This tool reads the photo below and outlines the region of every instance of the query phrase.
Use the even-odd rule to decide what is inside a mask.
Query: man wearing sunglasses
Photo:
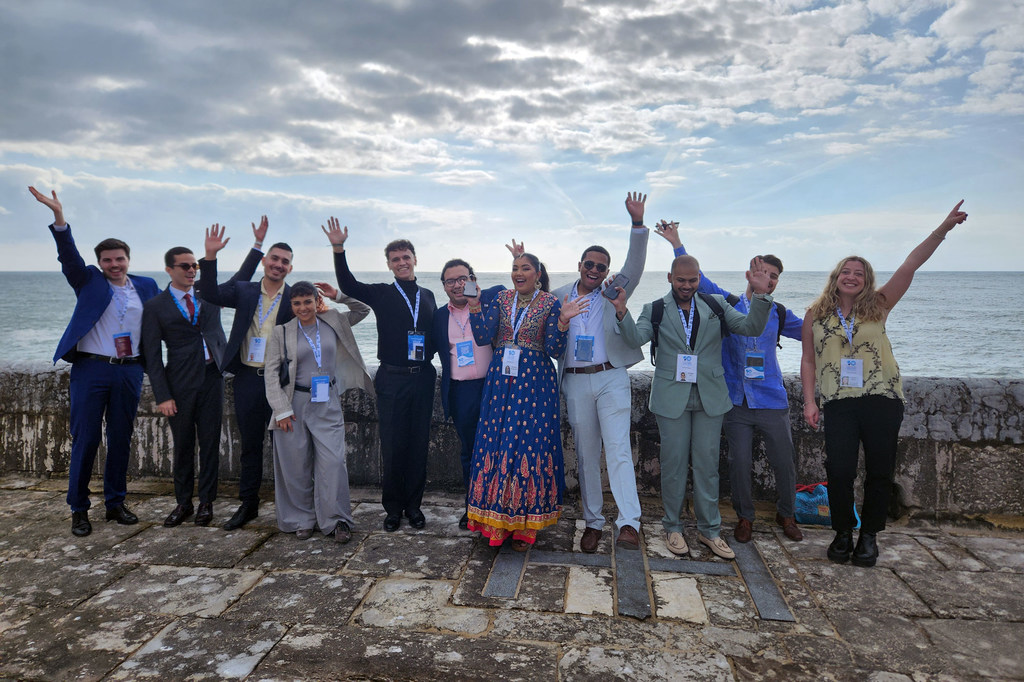
[[[580,279],[553,292],[564,301],[587,295],[591,300],[590,309],[570,321],[566,351],[559,361],[560,386],[566,401],[568,418],[574,434],[582,510],[586,526],[580,543],[581,551],[589,553],[596,551],[603,533],[603,495],[601,471],[601,451],[603,442],[610,489],[618,509],[618,547],[631,550],[639,549],[640,511],[630,437],[631,395],[627,368],[644,359],[640,349],[627,347],[618,333],[615,309],[609,299],[601,297],[602,283],[609,273],[611,258],[606,248],[594,245],[584,250],[578,267]],[[632,221],[629,250],[620,273],[629,279],[620,296],[628,297],[639,283],[645,264],[649,231],[643,224],[646,195],[627,193],[625,204]]]
[[[169,419],[173,441],[172,468],[176,505],[163,523],[167,528],[179,525],[194,514],[196,526],[208,526],[213,517],[213,505],[217,492],[223,395],[222,356],[226,341],[220,319],[220,307],[197,301],[193,286],[199,267],[193,252],[186,247],[178,246],[167,251],[163,259],[171,283],[163,292],[146,302],[143,309],[142,331],[146,365],[158,412]],[[192,499],[195,478],[195,446],[199,442],[198,513],[193,506]],[[167,364],[163,362],[161,344],[167,347]]]

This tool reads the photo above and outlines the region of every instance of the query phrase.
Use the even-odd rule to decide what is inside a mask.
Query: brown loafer
[[[750,541],[752,536],[752,522],[746,519],[740,518],[734,530],[734,537],[737,542],[742,543],[746,543]]]
[[[590,528],[586,528],[580,542],[580,548],[583,553],[594,553],[596,550],[603,534],[602,530]]]
[[[336,543],[342,544],[346,544],[352,540],[352,534],[350,529],[346,522],[339,522],[336,526],[333,534]]]
[[[631,526],[625,525],[620,530],[616,544],[618,548],[629,550],[639,550],[640,540],[637,530]]]
[[[777,524],[782,527],[784,535],[791,540],[796,541],[803,541],[803,536],[802,532],[797,525],[794,517],[783,517],[777,513],[775,519]]]
[[[517,552],[526,552],[530,547],[530,543],[524,540],[513,539],[511,545],[513,550]]]

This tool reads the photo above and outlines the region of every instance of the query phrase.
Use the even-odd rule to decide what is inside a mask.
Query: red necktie
[[[190,322],[195,316],[195,307],[192,300],[191,296],[187,293],[183,297],[189,314]]]

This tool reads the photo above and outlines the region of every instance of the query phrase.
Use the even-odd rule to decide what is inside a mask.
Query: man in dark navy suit
[[[476,278],[472,267],[463,259],[454,259],[445,263],[440,277],[449,300],[448,305],[438,308],[432,319],[434,340],[440,355],[442,373],[440,393],[445,417],[451,417],[461,444],[461,461],[464,486],[468,490],[473,447],[480,413],[480,404],[487,371],[492,357],[491,345],[479,346],[475,342],[469,319],[468,299],[465,293],[466,285],[471,282],[475,285]],[[486,307],[504,287],[499,285],[478,293],[482,305]],[[459,522],[460,529],[468,529],[468,515],[464,513]]]
[[[211,523],[217,491],[223,395],[222,358],[226,340],[221,324],[219,307],[196,299],[193,285],[199,267],[193,252],[185,246],[176,246],[165,253],[165,269],[170,277],[170,286],[144,305],[142,329],[146,366],[158,411],[169,419],[173,438],[173,477],[177,505],[163,522],[168,528],[179,525],[194,513],[192,498],[195,479],[196,440],[199,444],[199,504],[194,523],[203,527]],[[167,348],[167,363],[162,360],[161,343]]]
[[[273,327],[293,319],[290,301],[290,287],[283,281],[292,269],[292,248],[284,243],[276,243],[264,254],[260,251],[268,223],[264,215],[258,229],[254,227],[256,240],[240,270],[230,281],[217,285],[217,253],[229,242],[224,237],[224,229],[216,225],[206,231],[205,258],[200,260],[200,277],[196,284],[198,295],[204,301],[218,306],[234,308],[236,312],[223,356],[223,368],[234,374],[233,385],[235,408],[241,443],[239,483],[240,506],[224,526],[224,530],[235,530],[258,516],[259,493],[262,482],[264,442],[272,411],[266,399],[264,376],[264,356]],[[258,282],[249,282],[244,273],[253,272],[260,261],[264,268],[264,277]]]
[[[152,278],[129,275],[130,249],[123,241],[111,238],[101,241],[94,249],[100,267],[86,265],[75,244],[55,191],[49,197],[29,186],[32,196],[53,211],[54,221],[49,227],[55,240],[63,274],[75,292],[77,300],[74,312],[54,354],[54,364],[59,358],[72,363],[70,382],[70,425],[72,444],[67,500],[72,512],[72,534],[86,537],[92,530],[88,517],[90,479],[105,420],[107,445],[104,480],[105,519],[128,525],[138,523],[138,518],[125,506],[127,469],[132,432],[140,398],[143,373],[140,352],[142,311],[144,303],[160,291]]]

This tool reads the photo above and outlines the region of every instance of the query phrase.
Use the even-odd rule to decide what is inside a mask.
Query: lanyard
[[[510,319],[513,324],[513,328],[512,343],[515,345],[518,333],[527,315],[530,306],[539,293],[539,289],[534,293],[529,304],[524,308],[522,314],[517,317],[518,291],[513,298],[512,310]]]
[[[316,322],[316,328],[315,343],[306,332],[301,323],[298,325],[301,332],[306,339],[313,353],[318,369],[321,369],[321,360],[322,356],[321,343],[321,338],[319,328],[319,320],[317,317]]]
[[[119,328],[123,330],[128,308],[130,292],[135,290],[130,280],[126,278],[126,285],[123,287],[117,287],[110,285],[113,299],[119,304],[119,308],[117,312],[117,319],[119,324]]]
[[[282,295],[280,291],[275,298],[268,311],[264,315],[263,308],[263,297],[262,293],[260,294],[258,312],[259,327],[262,328],[264,323],[271,314],[280,300]]]
[[[841,311],[841,310],[837,305],[836,312],[848,339],[852,350],[854,345],[853,340],[854,317],[851,310],[851,314],[848,324]]]
[[[182,304],[180,299],[172,293],[171,296],[177,307],[184,317],[188,321],[194,326],[198,323],[199,311],[199,301],[193,297],[195,309],[194,315],[191,318],[187,311]]]
[[[460,322],[451,306],[449,306],[449,311],[451,317],[459,328],[461,333],[461,338],[465,339],[466,335],[466,330],[469,324],[470,319],[467,311],[466,322]]]
[[[685,335],[685,343],[689,348],[692,331],[695,309],[696,305],[695,301],[691,298],[688,319],[684,316],[682,308],[677,306],[677,310],[679,314],[681,322],[683,326]]]
[[[417,288],[415,304],[415,310],[408,297],[396,280],[394,284],[404,300],[413,318],[413,331],[416,331],[417,322],[420,309],[421,293],[418,287]]]

